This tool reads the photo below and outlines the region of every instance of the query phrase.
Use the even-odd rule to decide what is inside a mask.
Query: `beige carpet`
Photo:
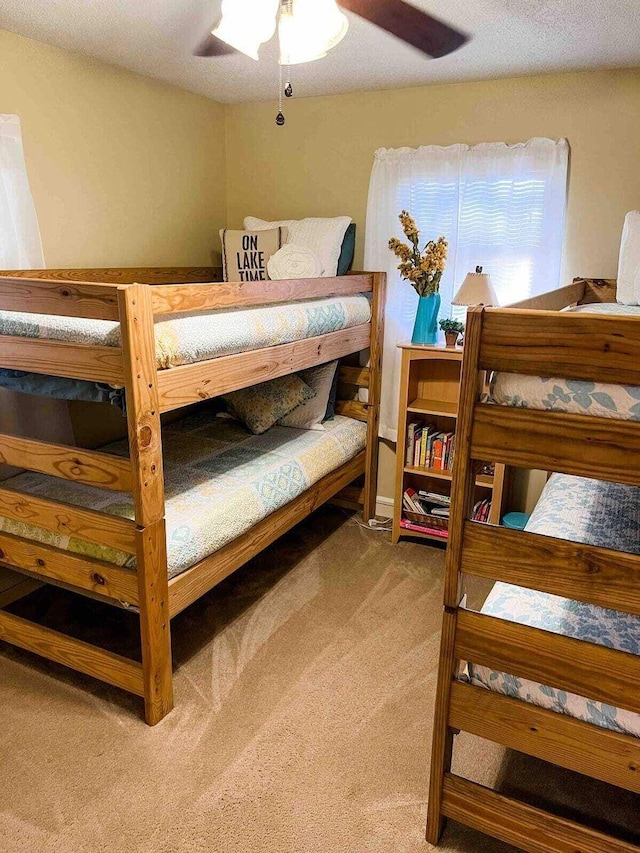
[[[393,548],[386,533],[368,532],[339,510],[322,510],[171,623],[175,657],[176,709],[153,730],[142,723],[138,701],[104,685],[0,644],[0,846],[2,853],[268,853],[421,853],[430,849],[423,839],[444,552],[409,542]],[[638,813],[638,800],[602,786],[576,784],[574,777],[463,735],[459,739],[457,769],[482,782],[496,782],[509,791],[529,790],[533,799],[555,798],[574,812],[600,811],[632,828]],[[48,623],[71,622],[79,635],[99,637],[108,645],[115,634],[126,647],[135,642],[135,623],[129,614],[57,592],[37,593],[21,606]],[[440,849],[446,853],[503,853],[513,849],[450,823]]]

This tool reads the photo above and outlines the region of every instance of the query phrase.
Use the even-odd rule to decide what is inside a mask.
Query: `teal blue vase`
[[[437,336],[438,332],[437,325],[441,299],[438,291],[425,296],[420,296],[415,321],[411,343],[416,344],[435,344],[437,341]]]

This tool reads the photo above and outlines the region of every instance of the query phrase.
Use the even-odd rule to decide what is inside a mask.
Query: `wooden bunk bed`
[[[467,321],[445,586],[443,622],[432,749],[427,841],[437,846],[447,817],[533,853],[638,853],[640,847],[580,822],[507,796],[451,772],[454,738],[461,730],[627,790],[640,793],[640,740],[631,734],[532,703],[529,693],[519,694],[482,684],[467,676],[475,667],[556,688],[634,714],[640,714],[640,659],[638,655],[529,624],[464,608],[464,575],[471,575],[532,595],[546,594],[572,600],[568,603],[640,616],[638,527],[632,531],[633,549],[626,551],[587,542],[475,523],[470,520],[475,461],[490,458],[511,466],[542,469],[599,481],[632,490],[640,486],[640,424],[624,417],[612,418],[526,407],[521,400],[496,406],[480,397],[485,371],[640,387],[640,316],[596,316],[592,308],[562,313],[564,307],[615,301],[615,281],[578,279],[566,287],[504,309],[471,308]]]
[[[102,346],[15,335],[0,335],[0,367],[125,387],[129,457],[0,434],[0,461],[24,470],[133,495],[134,519],[127,518],[9,489],[0,483],[0,514],[53,531],[73,532],[86,540],[135,555],[135,570],[7,533],[0,533],[0,563],[27,576],[114,604],[123,605],[139,612],[142,661],[122,657],[0,609],[0,639],[143,697],[147,724],[157,724],[173,707],[170,619],[329,499],[361,507],[366,521],[375,515],[381,358],[385,277],[383,273],[355,273],[340,277],[244,283],[217,282],[212,268],[127,269],[19,271],[0,274],[0,310],[118,322],[121,346]],[[203,400],[336,359],[341,359],[337,413],[366,423],[366,447],[233,541],[173,577],[168,578],[161,415]],[[230,309],[365,293],[371,300],[370,321],[325,334],[158,370],[153,318]],[[357,355],[370,349],[369,367],[360,367]],[[368,388],[368,402],[359,402],[357,390]],[[364,478],[364,485],[349,485]]]

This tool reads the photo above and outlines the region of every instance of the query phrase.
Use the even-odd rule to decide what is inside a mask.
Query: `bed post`
[[[123,353],[129,442],[136,524],[136,549],[145,709],[146,723],[154,726],[173,708],[172,670],[164,505],[163,466],[151,288],[146,285],[134,284],[120,287],[118,293]]]
[[[373,282],[368,395],[366,453],[363,519],[366,524],[376,515],[379,444],[378,432],[379,428],[382,360],[386,287],[386,272],[373,273]]]
[[[444,825],[442,810],[443,783],[445,775],[451,768],[454,732],[449,725],[449,710],[451,685],[455,676],[456,662],[454,649],[458,610],[461,595],[460,582],[462,567],[462,533],[465,520],[471,517],[474,498],[475,467],[470,454],[473,413],[480,389],[479,358],[483,308],[473,308],[468,311],[467,316],[456,434],[456,450],[453,473],[450,530],[451,536],[447,547],[444,598],[444,607],[434,719],[426,840],[434,846],[438,844]]]

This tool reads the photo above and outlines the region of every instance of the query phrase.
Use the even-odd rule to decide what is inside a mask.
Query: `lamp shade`
[[[482,272],[482,267],[476,267],[476,272],[467,274],[462,284],[456,293],[452,301],[452,305],[464,305],[468,306],[477,305],[494,306],[498,304],[497,296],[489,275]]]

